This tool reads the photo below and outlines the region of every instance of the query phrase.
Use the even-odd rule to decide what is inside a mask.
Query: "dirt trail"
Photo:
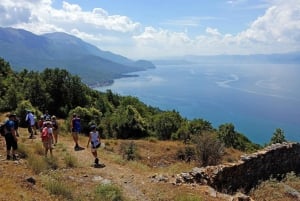
[[[80,151],[74,151],[74,143],[66,138],[61,139],[60,141],[66,145],[67,145],[68,152],[73,154],[77,159],[81,167],[82,167],[80,171],[84,173],[85,172],[89,174],[101,176],[103,179],[101,180],[111,181],[111,183],[116,184],[121,187],[122,191],[126,197],[130,198],[130,200],[134,200],[139,201],[141,200],[146,201],[151,201],[144,192],[148,190],[143,187],[144,182],[150,182],[149,178],[147,178],[147,175],[142,175],[133,171],[128,167],[124,165],[119,165],[121,164],[111,162],[105,159],[105,152],[102,148],[98,149],[98,154],[100,163],[106,164],[104,168],[96,168],[92,167],[94,159],[91,153],[90,148],[86,148],[86,142],[82,141],[81,146],[85,148],[84,150]]]

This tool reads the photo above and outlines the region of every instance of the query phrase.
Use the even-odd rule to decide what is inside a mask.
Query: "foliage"
[[[73,199],[72,190],[69,186],[64,183],[62,179],[52,178],[54,177],[48,178],[50,177],[44,177],[44,182],[45,187],[51,194],[61,196],[66,199],[71,200]]]
[[[197,157],[200,164],[204,166],[211,165],[215,165],[219,163],[224,153],[224,146],[219,140],[215,134],[210,132],[206,132],[200,135],[194,136],[193,141],[195,142],[196,148],[196,157]]]
[[[232,147],[239,150],[243,151],[252,152],[262,147],[260,147],[260,146],[251,142],[247,137],[242,134],[235,131],[235,128],[233,124],[231,123],[226,123],[221,125],[220,124],[218,131],[217,130],[218,137],[224,144],[227,147]]]
[[[167,140],[171,138],[172,134],[177,132],[180,127],[182,121],[182,117],[180,116],[178,112],[174,111],[169,111],[161,113],[155,115],[154,119],[153,126],[159,139],[162,140]]]
[[[120,145],[121,149],[120,147],[121,150],[120,151],[123,157],[123,159],[130,160],[134,160],[138,158],[137,148],[136,144],[132,141],[131,142],[127,143],[129,142],[122,142],[121,147]]]
[[[123,197],[122,192],[119,187],[115,186],[117,185],[109,184],[101,184],[97,186],[95,190],[96,200],[109,201],[119,201],[126,200]]]
[[[273,134],[273,135],[270,141],[270,144],[281,143],[286,142],[285,135],[283,130],[279,128],[277,128]]]
[[[76,157],[68,153],[64,156],[64,160],[66,167],[71,168],[77,167],[78,162]]]
[[[135,97],[129,96],[121,96],[108,89],[105,93],[94,90],[85,85],[78,76],[71,75],[66,69],[52,68],[46,68],[41,72],[29,71],[25,69],[19,72],[14,72],[11,68],[8,62],[0,58],[0,112],[14,111],[20,118],[20,126],[25,128],[26,124],[25,119],[26,109],[33,111],[35,116],[39,116],[48,110],[50,114],[66,120],[64,124],[59,126],[65,130],[69,130],[72,114],[75,113],[81,117],[82,133],[87,134],[89,131],[89,126],[92,122],[103,129],[103,133],[101,137],[106,138],[137,139],[151,137],[161,140],[182,140],[187,144],[193,136],[208,132],[215,131],[210,122],[200,118],[191,120],[183,119],[177,111],[163,111],[158,108],[147,106]],[[235,132],[233,124],[224,124],[219,127],[218,134],[219,138],[227,147],[231,146],[243,150],[252,150],[256,148],[244,135]]]

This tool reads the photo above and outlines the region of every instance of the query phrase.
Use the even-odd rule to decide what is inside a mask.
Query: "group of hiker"
[[[45,157],[47,157],[49,151],[51,156],[53,156],[52,151],[58,142],[59,126],[55,115],[50,116],[47,110],[37,121],[32,111],[27,110],[25,120],[28,126],[29,139],[35,139],[39,132],[43,144]],[[6,143],[7,156],[7,160],[17,160],[16,152],[18,148],[18,128],[19,120],[16,114],[12,113],[8,115],[8,120],[4,123],[5,127],[5,133],[4,135]],[[100,135],[97,129],[96,125],[91,125],[87,145],[87,149],[91,144],[91,152],[94,158],[94,167],[99,166],[99,160],[97,154],[97,149],[100,147],[101,143]],[[74,149],[76,151],[84,150],[84,148],[80,146],[78,141],[81,130],[81,121],[79,116],[73,113],[72,119],[70,123],[70,132],[71,130],[73,140],[75,144]]]

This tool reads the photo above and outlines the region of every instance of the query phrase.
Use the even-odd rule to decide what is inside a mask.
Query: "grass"
[[[45,186],[45,187],[49,192],[51,194],[56,195],[68,200],[73,200],[72,190],[67,184],[62,181],[62,179],[58,179],[52,176],[53,177],[48,176],[44,176],[43,178],[43,182]]]
[[[43,158],[35,154],[31,154],[28,158],[28,164],[35,174],[38,174],[48,169],[48,166],[47,161]]]
[[[121,201],[125,200],[125,199],[122,194],[122,190],[117,186],[112,184],[99,184],[95,189],[95,196],[96,200],[107,201]]]
[[[66,153],[64,157],[64,160],[66,167],[70,168],[74,168],[78,166],[78,162],[76,157],[69,153]]]
[[[204,200],[200,197],[195,195],[186,194],[182,194],[177,196],[176,196],[174,200],[175,201],[202,201]]]
[[[129,151],[136,151],[138,156],[133,160],[128,161],[122,158],[120,151],[121,146],[125,140],[102,139],[106,146],[98,150],[100,161],[106,164],[105,169],[94,169],[89,164],[93,159],[89,149],[79,152],[73,152],[73,142],[69,133],[60,132],[59,137],[59,142],[53,151],[54,157],[45,158],[41,140],[40,139],[30,140],[27,137],[27,132],[24,128],[21,132],[18,154],[25,156],[18,163],[2,160],[0,167],[0,200],[43,200],[47,201],[52,200],[126,200],[130,200],[128,189],[131,185],[137,183],[135,187],[143,195],[154,201],[162,200],[167,201],[222,201],[220,198],[211,197],[205,187],[193,185],[185,185],[175,186],[170,183],[152,183],[150,177],[155,174],[162,174],[168,176],[171,182],[175,174],[189,171],[198,164],[193,161],[187,163],[178,160],[177,153],[179,149],[185,150],[185,144],[174,141],[160,141],[156,139],[134,140],[134,145],[137,149],[129,149]],[[300,191],[300,177],[292,173],[280,182],[273,180],[266,181],[252,191],[250,196],[257,201],[264,200],[291,201],[296,199],[289,196],[284,188],[283,184],[288,185],[294,189]],[[238,160],[241,152],[231,149],[227,149],[223,159],[224,162],[230,162]],[[93,178],[98,176],[112,181],[112,184],[106,185],[93,181]],[[37,184],[33,186],[24,180],[28,177],[34,177]],[[86,144],[87,139],[81,135],[80,144],[82,145]],[[5,154],[4,145],[1,153],[4,160]],[[132,176],[133,180],[127,179]],[[125,147],[125,151],[129,147]]]

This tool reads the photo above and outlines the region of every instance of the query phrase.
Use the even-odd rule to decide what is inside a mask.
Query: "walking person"
[[[13,160],[17,160],[16,153],[15,153],[18,148],[18,141],[15,128],[15,122],[14,122],[16,119],[16,114],[11,114],[10,113],[9,118],[5,123],[5,137],[7,153],[7,160],[9,160],[11,159],[11,155],[12,153],[12,158]]]
[[[79,117],[75,114],[73,114],[73,117],[71,123],[71,129],[72,135],[75,145],[74,150],[77,151],[83,150],[85,148],[80,147],[78,143],[79,136],[78,136],[81,130],[81,121]]]
[[[87,149],[88,148],[90,143],[91,145],[91,152],[94,158],[94,167],[98,167],[102,166],[102,167],[104,166],[99,164],[99,160],[97,152],[97,150],[101,145],[101,140],[99,132],[96,130],[96,126],[94,125],[93,125],[90,127],[91,131],[89,133],[89,137],[87,145]]]
[[[34,139],[35,137],[34,138],[34,133],[35,121],[33,113],[29,110],[27,110],[27,112],[25,120],[27,122],[28,126],[28,130],[29,134],[30,134],[29,139]]]
[[[47,157],[48,153],[48,151],[50,151],[50,155],[53,156],[52,153],[52,148],[53,150],[52,143],[52,133],[51,135],[52,131],[51,123],[52,122],[49,121],[45,122],[45,124],[44,128],[43,128],[41,133],[41,137],[43,144],[43,146],[45,150],[45,157]]]
[[[59,133],[58,127],[59,129],[58,123],[56,119],[56,116],[53,115],[51,118],[52,126],[53,130],[53,134],[54,140],[53,144],[55,147],[58,141],[58,131]]]

